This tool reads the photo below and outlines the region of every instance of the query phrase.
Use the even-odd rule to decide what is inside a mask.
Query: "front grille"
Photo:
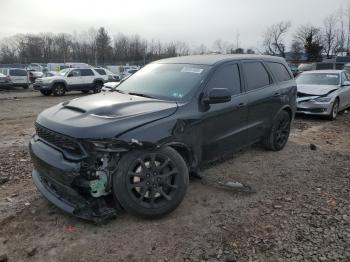
[[[78,142],[77,142],[73,139],[72,138],[53,131],[46,128],[42,126],[37,123],[35,123],[36,134],[43,140],[55,146],[72,155],[77,156],[81,156],[84,154]]]

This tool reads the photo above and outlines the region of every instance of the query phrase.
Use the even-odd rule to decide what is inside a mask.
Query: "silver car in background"
[[[297,97],[297,113],[304,114],[325,116],[329,119],[332,120],[336,119],[338,112],[350,107],[350,74],[344,70],[319,70],[315,71],[309,71],[301,73],[296,79],[298,92]]]

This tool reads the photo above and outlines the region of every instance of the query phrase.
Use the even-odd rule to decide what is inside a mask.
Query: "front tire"
[[[289,137],[290,131],[291,122],[291,118],[288,112],[284,110],[283,109],[278,115],[274,121],[273,125],[270,132],[267,136],[263,141],[263,144],[266,149],[274,151],[279,151],[283,149],[287,142]]]
[[[144,150],[136,150],[128,152],[119,162],[117,171],[114,175],[113,180],[113,193],[123,208],[128,212],[134,215],[146,218],[156,218],[167,214],[173,211],[182,201],[185,195],[189,181],[188,169],[184,160],[175,150],[169,147],[164,147],[152,151]]]
[[[333,104],[331,112],[328,116],[327,118],[330,120],[335,120],[337,117],[339,110],[339,99],[336,99]]]
[[[65,88],[64,84],[58,83],[54,85],[53,90],[53,94],[56,96],[63,96],[65,93]]]

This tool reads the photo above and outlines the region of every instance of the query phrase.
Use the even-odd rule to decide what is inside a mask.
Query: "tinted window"
[[[292,78],[285,66],[283,64],[277,63],[268,62],[267,64],[270,69],[275,76],[279,82],[286,81],[290,80]]]
[[[237,64],[233,64],[231,65],[225,65],[216,70],[214,74],[211,78],[208,85],[209,89],[216,88],[225,88],[231,91],[232,95],[237,94],[241,92],[241,84],[240,80],[239,69]]]
[[[95,71],[99,73],[101,75],[106,75],[106,74],[105,70],[101,69],[95,69]]]
[[[90,69],[80,69],[81,73],[81,76],[93,76],[94,75],[92,70]]]
[[[271,79],[268,73],[262,63],[258,62],[247,62],[243,64],[245,76],[247,80],[247,91],[253,90],[262,87],[269,85],[271,83]]]
[[[12,76],[27,76],[27,72],[26,70],[16,69],[11,69],[9,74]]]

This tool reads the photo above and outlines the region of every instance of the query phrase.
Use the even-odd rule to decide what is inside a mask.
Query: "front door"
[[[82,79],[80,69],[74,69],[69,72],[66,80],[69,88],[71,90],[79,90],[80,88],[81,83]]]
[[[203,125],[202,132],[203,141],[202,150],[202,157],[204,161],[214,159],[226,152],[231,152],[237,150],[247,143],[246,131],[247,119],[247,100],[244,94],[242,94],[240,69],[238,63],[230,63],[221,66],[215,71],[208,83],[205,90],[205,94],[209,94],[210,90],[214,88],[226,88],[230,90],[232,94],[230,102],[208,105],[208,108],[203,112],[201,121]]]

